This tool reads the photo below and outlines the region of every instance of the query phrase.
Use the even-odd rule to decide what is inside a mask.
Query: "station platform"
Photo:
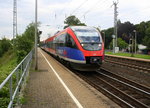
[[[33,71],[32,68],[29,75],[29,79],[26,87],[25,94],[25,98],[26,102],[22,105],[22,108],[120,108],[118,105],[105,96],[94,88],[81,79],[57,61],[48,54],[39,48],[38,51],[38,71]]]

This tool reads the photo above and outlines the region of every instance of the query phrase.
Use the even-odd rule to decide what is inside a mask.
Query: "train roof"
[[[92,31],[98,31],[95,27],[87,26],[70,26],[65,29],[61,31],[57,31],[54,35],[54,36],[50,37],[44,41],[46,42],[52,40],[53,40],[53,38],[60,34],[64,32],[66,32],[70,29],[74,31],[79,31],[77,30],[81,31],[79,30]]]
[[[97,32],[97,29],[93,27],[89,26],[70,26],[70,27],[73,31],[82,30],[96,30]]]

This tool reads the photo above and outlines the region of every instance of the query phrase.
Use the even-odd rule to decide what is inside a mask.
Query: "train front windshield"
[[[102,40],[100,35],[97,30],[93,29],[75,29],[74,31],[83,48],[86,50],[93,51],[100,50],[102,47]]]

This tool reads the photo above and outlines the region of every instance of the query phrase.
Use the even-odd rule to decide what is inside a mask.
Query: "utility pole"
[[[129,53],[131,53],[131,43],[132,39],[130,37],[129,42]]]
[[[35,0],[35,70],[38,70],[38,65],[37,52],[37,0]]]
[[[13,5],[13,47],[14,45],[14,40],[17,35],[17,0],[14,0]]]
[[[115,41],[115,47],[117,47],[117,19],[118,13],[117,9],[118,7],[117,6],[118,2],[116,3],[117,2],[113,2],[114,8],[114,29]]]

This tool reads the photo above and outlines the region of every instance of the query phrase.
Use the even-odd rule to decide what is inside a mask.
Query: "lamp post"
[[[132,39],[129,39],[129,53],[131,53],[131,43]]]
[[[137,39],[137,34],[136,30],[133,30],[133,31],[135,34],[135,55],[136,53],[136,39],[137,41],[136,37]]]
[[[134,41],[133,36],[132,34],[132,51],[131,57],[134,57],[133,49],[133,45],[134,43],[133,40]]]
[[[38,65],[37,52],[37,0],[35,0],[35,70],[38,70]]]

